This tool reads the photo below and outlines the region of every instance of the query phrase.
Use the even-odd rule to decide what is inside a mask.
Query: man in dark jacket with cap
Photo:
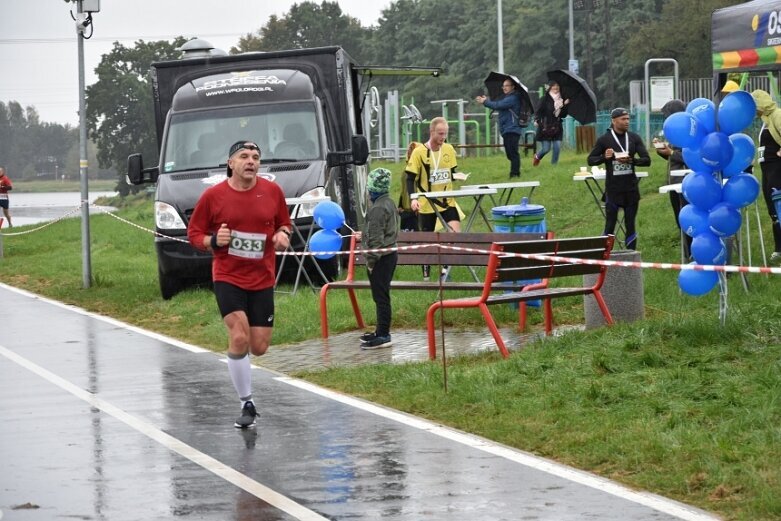
[[[639,135],[629,131],[630,115],[625,108],[616,108],[611,113],[611,127],[596,142],[594,147],[588,157],[588,164],[592,166],[604,163],[606,172],[604,201],[606,218],[604,234],[614,234],[618,218],[618,210],[622,207],[624,214],[624,223],[626,231],[625,245],[627,249],[637,249],[637,237],[635,222],[639,206],[640,195],[638,187],[638,179],[635,173],[635,166],[650,166],[651,159]]]
[[[257,176],[260,166],[260,149],[253,141],[243,140],[235,142],[230,148],[227,163],[227,179],[207,189],[198,200],[188,226],[188,239],[195,248],[212,252],[212,274],[214,292],[221,315],[229,333],[228,366],[230,376],[242,405],[241,415],[233,425],[238,428],[255,427],[257,412],[251,390],[251,364],[249,354],[259,356],[265,353],[270,343],[274,318],[275,252],[285,250],[289,245],[291,223],[283,191],[278,185]]]

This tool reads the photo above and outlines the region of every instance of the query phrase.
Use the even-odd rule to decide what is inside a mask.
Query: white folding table
[[[461,187],[461,190],[469,189],[467,190],[484,188],[495,189],[499,192],[498,197],[494,197],[493,195],[489,195],[493,206],[499,206],[508,205],[512,197],[512,194],[515,189],[530,189],[527,196],[530,202],[535,188],[541,185],[539,181],[519,181],[517,182],[491,183],[472,185],[465,185]]]
[[[418,192],[410,194],[412,199],[423,197],[429,200],[438,220],[441,222],[445,230],[452,231],[450,227],[442,216],[437,206],[433,200],[450,199],[457,199],[463,197],[471,197],[475,201],[474,210],[469,216],[462,230],[464,232],[470,231],[477,213],[480,213],[490,230],[491,224],[481,205],[483,198],[487,195],[491,196],[497,194],[497,189],[493,188],[475,188],[469,189],[463,188],[458,190],[427,192]]]
[[[315,206],[319,203],[325,201],[331,201],[330,197],[324,196],[320,197],[308,197],[286,198],[286,204],[292,208],[289,212],[291,216],[291,226],[292,230],[291,237],[296,236],[303,246],[302,253],[309,253],[309,245],[315,226],[313,221],[309,228],[308,233],[304,236],[297,224],[296,216],[300,206],[305,205]],[[312,279],[309,274],[304,268],[305,256],[295,254],[293,255],[282,255],[282,259],[279,266],[276,282],[278,282],[283,270],[286,261],[288,257],[292,257],[298,264],[296,276],[293,288],[290,294],[295,294],[299,284],[302,273],[314,292],[318,285]],[[328,281],[320,266],[313,257],[312,262],[323,283],[327,283]],[[291,240],[286,252],[294,252]]]

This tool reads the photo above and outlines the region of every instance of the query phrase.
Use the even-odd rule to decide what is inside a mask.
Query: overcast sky
[[[18,101],[23,107],[34,105],[42,121],[78,125],[78,57],[75,25],[69,11],[76,11],[73,5],[62,0],[0,0],[0,102]],[[244,35],[257,32],[273,14],[283,16],[297,0],[100,0],[100,12],[93,14],[94,35],[85,42],[85,79],[87,86],[97,80],[93,72],[103,54],[110,50],[115,40],[131,47],[137,39],[150,40],[171,39],[176,36],[200,37],[227,51]],[[343,12],[360,20],[364,26],[375,25],[383,10],[392,0],[337,0]]]

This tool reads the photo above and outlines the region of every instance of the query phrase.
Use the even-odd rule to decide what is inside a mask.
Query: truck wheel
[[[180,279],[166,275],[158,267],[159,282],[162,298],[165,300],[169,300],[183,289],[184,285]]]

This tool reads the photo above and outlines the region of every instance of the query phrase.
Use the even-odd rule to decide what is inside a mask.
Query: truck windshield
[[[227,152],[232,143],[244,139],[257,142],[261,149],[261,161],[297,161],[318,159],[322,157],[315,107],[312,102],[293,102],[287,103],[220,108],[212,108],[203,111],[172,114],[168,128],[163,161],[163,172],[171,172],[216,167],[227,162]]]

